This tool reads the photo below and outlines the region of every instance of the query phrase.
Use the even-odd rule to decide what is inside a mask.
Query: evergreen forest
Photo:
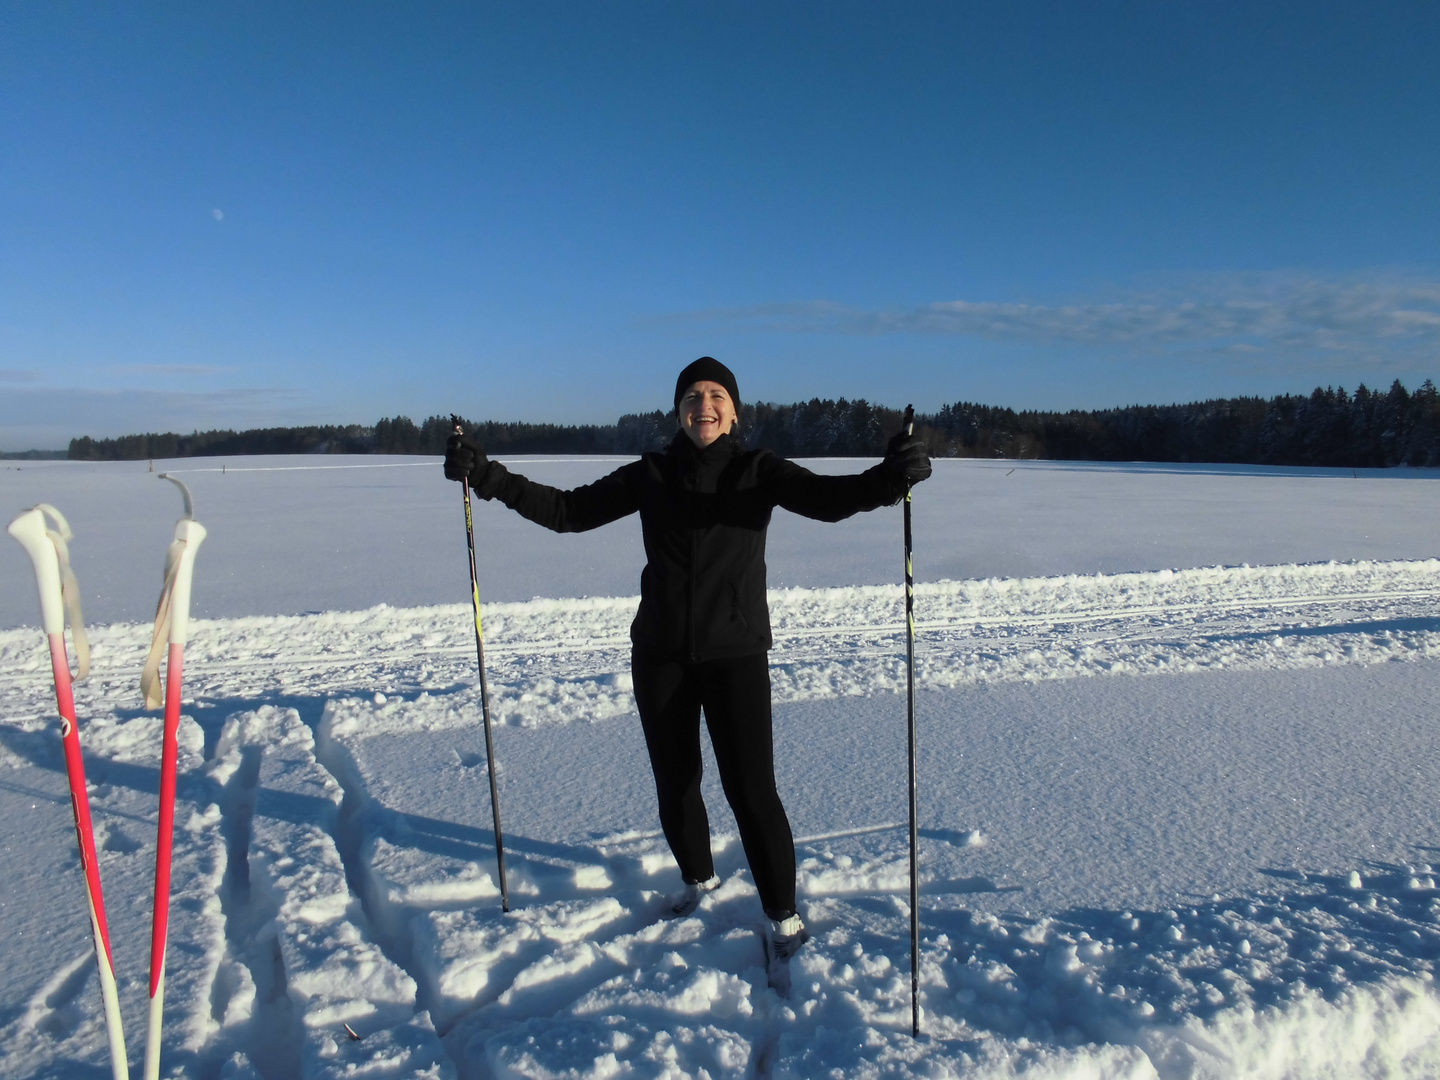
[[[934,457],[1262,464],[1339,467],[1440,466],[1440,393],[1429,379],[1412,393],[1396,380],[1387,391],[1318,387],[1309,395],[1229,398],[1190,403],[1057,412],[1012,409],[967,402],[949,403],[933,414],[916,414],[916,425]],[[418,423],[405,416],[383,418],[373,425],[321,426],[130,435],[112,439],[75,438],[67,455],[71,460],[120,460],[253,454],[362,453],[440,455],[453,428],[450,418],[436,414]],[[740,434],[748,446],[769,448],[786,457],[878,456],[902,422],[901,410],[860,401],[817,399],[797,404],[745,404],[741,416]],[[464,426],[492,454],[637,454],[666,446],[675,429],[674,413],[627,414],[611,425],[563,425],[464,420]]]

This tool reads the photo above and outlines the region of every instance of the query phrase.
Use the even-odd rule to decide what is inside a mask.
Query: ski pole
[[[503,912],[509,912],[507,877],[498,796],[493,739],[483,647],[483,637],[471,495],[467,478],[461,478],[469,556],[470,581],[481,698],[487,765]],[[452,414],[455,434],[464,434],[463,424],[459,416]]]
[[[184,516],[177,521],[174,537],[166,553],[164,581],[157,609],[151,647],[140,679],[147,709],[157,707],[162,699],[158,679],[159,659],[168,646],[164,694],[164,712],[149,987],[149,1007],[143,1080],[157,1080],[159,1073],[173,845],[173,831],[184,645],[186,641],[194,560],[207,531],[193,517],[193,504],[189,490],[180,480],[163,473],[158,477],[178,485],[184,501]]]
[[[907,482],[903,514],[905,577],[905,607],[907,638],[907,712],[909,791],[909,851],[911,930],[912,1035],[918,1037],[920,1031],[919,994],[919,913],[917,761],[916,742],[914,656],[915,625],[914,616],[914,585],[912,551],[911,485]],[[908,405],[904,417],[904,430],[907,435],[913,434],[914,418],[913,405]]]
[[[42,626],[49,644],[68,784],[81,864],[87,891],[87,902],[100,983],[114,1080],[128,1080],[128,1065],[101,882],[85,778],[64,629],[68,608],[78,661],[77,678],[84,678],[89,669],[89,650],[80,615],[78,584],[69,566],[67,542],[73,536],[63,516],[51,506],[41,504],[17,516],[8,526],[8,532],[24,547],[34,566],[41,608]],[[47,528],[46,515],[54,520],[56,529]]]

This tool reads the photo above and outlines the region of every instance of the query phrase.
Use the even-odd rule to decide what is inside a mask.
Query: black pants
[[[724,792],[739,826],[741,841],[763,906],[772,919],[786,917],[795,910],[795,857],[792,833],[774,780],[769,671],[767,654],[692,664],[659,660],[636,653],[632,660],[635,694],[656,784],[661,826],[686,882],[701,882],[714,874],[708,817],[701,794],[702,761],[699,732],[700,715],[703,709]]]

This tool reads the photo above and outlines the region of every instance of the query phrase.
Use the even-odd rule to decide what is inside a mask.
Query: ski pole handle
[[[64,611],[58,555],[48,536],[44,515],[38,506],[17,516],[9,525],[7,530],[25,549],[32,562],[37,581],[41,608],[42,627],[46,635],[64,634]]]
[[[169,481],[179,488],[184,503],[184,515],[177,521],[172,544],[176,560],[170,605],[169,643],[184,645],[187,639],[194,561],[200,545],[207,536],[207,530],[193,517],[193,499],[187,486],[174,476],[162,472],[158,478]]]
[[[168,640],[170,644],[183,645],[187,642],[194,563],[200,544],[207,537],[207,531],[198,521],[186,518],[177,522],[174,539],[184,545],[184,550],[179,554],[180,561],[176,574],[171,601],[171,613]]]
[[[162,591],[157,606],[150,650],[142,670],[141,687],[147,709],[159,707],[163,700],[159,680],[159,668],[168,643],[171,669],[167,669],[167,683],[178,676],[180,663],[179,654],[187,639],[194,562],[200,545],[208,533],[193,517],[193,501],[187,487],[175,477],[162,473],[159,478],[171,481],[181,490],[186,513],[177,521],[174,536],[166,554]]]

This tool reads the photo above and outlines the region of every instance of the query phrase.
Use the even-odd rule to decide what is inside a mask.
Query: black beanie
[[[704,356],[694,361],[683,369],[677,380],[674,399],[674,405],[677,410],[682,397],[687,389],[696,382],[711,381],[719,384],[727,390],[738,417],[741,407],[736,378],[727,366],[712,357]]]

